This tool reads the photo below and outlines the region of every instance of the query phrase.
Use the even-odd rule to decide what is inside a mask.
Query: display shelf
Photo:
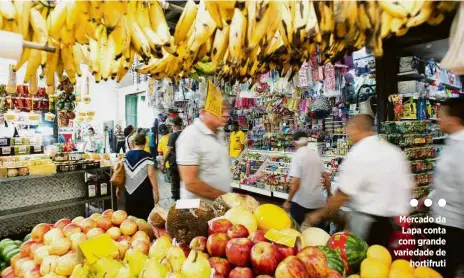
[[[282,199],[287,199],[289,195],[290,194],[282,192],[276,191],[272,191],[273,198],[274,197]]]
[[[447,138],[449,136],[445,135],[444,136],[434,137],[433,140],[443,140]]]
[[[91,198],[87,198],[83,197],[47,203],[36,205],[6,210],[0,211],[0,220],[4,220],[31,214],[44,212],[63,208],[70,207],[77,205],[85,204],[91,202],[96,202],[100,201],[111,200],[111,196],[102,196],[104,197]]]
[[[240,184],[235,182],[233,182],[232,184],[231,182],[231,187],[240,189]]]
[[[461,88],[454,85],[442,82],[441,81],[434,78],[426,76],[423,74],[421,74],[416,71],[410,71],[406,72],[398,73],[397,75],[400,80],[400,81],[415,80],[424,80],[430,83],[433,82],[438,82],[445,87],[449,89],[457,90],[461,90]]]
[[[44,178],[52,177],[56,176],[72,174],[90,172],[98,170],[107,170],[111,168],[112,167],[107,166],[105,167],[96,168],[90,169],[80,170],[64,172],[59,172],[54,174],[44,175],[36,175],[20,176],[8,178],[0,178],[0,183],[5,182],[17,181],[24,180]]]
[[[243,185],[240,185],[240,188],[246,191],[252,192],[258,194],[268,196],[272,196],[272,192],[268,190],[263,189],[251,186],[245,185],[241,184]]]

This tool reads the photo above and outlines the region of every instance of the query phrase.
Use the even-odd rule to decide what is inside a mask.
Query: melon
[[[302,236],[302,243],[303,247],[310,246],[326,246],[328,241],[329,241],[330,236],[327,232],[322,229],[315,227],[310,227],[303,231]]]
[[[249,233],[250,234],[257,230],[257,223],[255,219],[255,218],[251,212],[243,207],[239,206],[231,209],[223,216],[233,224],[236,225],[240,224],[246,227]]]
[[[273,204],[263,204],[258,207],[254,212],[254,216],[257,222],[259,229],[265,231],[265,232],[271,229],[281,230],[283,229],[287,229],[292,227],[292,222],[289,216],[286,211],[279,207]]]
[[[201,200],[199,208],[193,209],[177,209],[175,204],[172,205],[167,214],[166,226],[169,236],[181,244],[189,244],[194,237],[201,236],[208,237],[208,221],[214,218],[215,214],[213,208]]]
[[[252,197],[248,195],[241,194],[235,193],[227,193],[220,196],[213,202],[212,206],[216,212],[217,216],[223,216],[226,212],[232,208],[240,206],[243,207],[252,212],[254,212],[259,205],[259,203]]]

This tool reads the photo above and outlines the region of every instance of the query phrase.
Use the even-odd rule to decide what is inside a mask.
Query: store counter
[[[87,170],[72,171],[43,176],[26,176],[0,179],[0,224],[0,238],[11,237],[24,234],[31,230],[38,223],[53,223],[62,218],[73,218],[82,215],[89,215],[89,208],[96,208],[103,209],[112,208],[114,204],[113,194],[113,190],[109,182],[111,175],[111,167],[104,167],[95,169]]]

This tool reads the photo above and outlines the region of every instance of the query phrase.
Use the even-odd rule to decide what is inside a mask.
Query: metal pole
[[[56,50],[55,48],[47,45],[43,45],[38,43],[27,41],[23,41],[23,46],[27,48],[30,48],[54,53]]]

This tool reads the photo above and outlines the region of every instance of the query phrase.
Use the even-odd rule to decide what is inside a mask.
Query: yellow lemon
[[[380,245],[373,245],[369,247],[367,251],[367,258],[370,258],[378,260],[384,263],[388,266],[390,266],[392,259],[390,252],[384,247]]]
[[[254,216],[258,224],[258,229],[265,231],[272,229],[280,230],[290,228],[291,226],[291,220],[289,216],[286,211],[279,207],[275,205],[271,204],[263,204],[258,207],[255,211]]]
[[[414,274],[411,272],[405,271],[398,269],[391,269],[389,274],[389,278],[415,278]]]
[[[431,268],[427,267],[417,267],[414,272],[414,276],[417,278],[443,278],[438,272]]]
[[[388,278],[389,271],[388,264],[387,266],[384,262],[371,258],[367,258],[362,261],[361,265],[360,274],[361,278]]]
[[[398,259],[398,260],[393,261],[391,265],[391,270],[400,270],[404,272],[414,273],[414,267],[412,267],[410,262],[402,259]]]

